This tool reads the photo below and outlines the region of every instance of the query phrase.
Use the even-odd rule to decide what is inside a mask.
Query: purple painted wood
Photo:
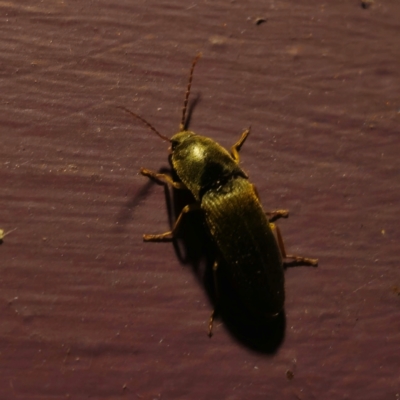
[[[285,1],[101,1],[85,2],[21,1],[1,4],[1,46],[0,161],[0,228],[11,232],[0,247],[0,398],[5,399],[82,398],[197,399],[397,399],[400,392],[398,350],[400,345],[399,194],[400,41],[399,34],[400,3],[396,0],[376,1],[365,10],[360,2],[337,1],[332,3]],[[190,62],[199,51],[204,52],[194,74],[193,99],[198,98],[190,128],[229,147],[236,141],[242,130],[251,124],[252,134],[242,151],[242,165],[257,186],[265,209],[290,208],[290,219],[280,223],[289,252],[320,258],[320,267],[289,269],[286,274],[286,327],[272,348],[244,338],[226,321],[217,320],[212,340],[205,335],[212,305],[201,278],[206,264],[201,247],[194,249],[188,264],[180,260],[172,244],[143,244],[141,234],[165,232],[169,226],[164,190],[138,175],[139,167],[168,167],[166,144],[115,106],[123,105],[139,113],[167,136],[177,132]],[[268,342],[268,328],[260,339]],[[258,17],[267,21],[257,25]]]

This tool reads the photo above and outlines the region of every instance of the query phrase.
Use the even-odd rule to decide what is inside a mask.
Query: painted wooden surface
[[[0,245],[0,398],[5,399],[102,398],[177,399],[398,399],[400,395],[399,361],[400,335],[399,211],[400,33],[400,3],[396,0],[375,2],[365,9],[358,1],[219,1],[34,1],[2,2],[0,34],[1,84],[0,119],[0,229],[13,230]],[[212,340],[205,335],[212,306],[207,283],[207,244],[183,248],[181,258],[172,244],[143,244],[141,234],[167,231],[170,224],[164,190],[137,174],[141,166],[157,170],[168,166],[166,144],[115,106],[126,106],[142,115],[168,137],[177,131],[190,62],[200,50],[203,54],[194,76],[191,128],[229,148],[251,123],[253,133],[241,151],[242,165],[256,185],[265,209],[289,208],[291,218],[280,223],[289,252],[320,258],[319,269],[297,268],[286,271],[286,315],[275,335],[267,328],[255,333],[230,325],[228,319],[217,320]],[[257,17],[267,20],[257,25]]]

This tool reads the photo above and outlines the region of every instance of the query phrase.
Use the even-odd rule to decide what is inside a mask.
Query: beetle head
[[[181,131],[172,136],[171,139],[169,139],[171,143],[170,150],[173,152],[178,149],[182,145],[184,141],[190,138],[196,134],[192,131],[188,131],[184,130],[186,131]]]

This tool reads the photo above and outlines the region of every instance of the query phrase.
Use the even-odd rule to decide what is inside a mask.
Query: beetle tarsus
[[[284,262],[285,267],[296,266],[310,266],[317,267],[318,265],[318,259],[309,258],[298,256],[290,255],[286,255],[286,257],[284,257],[288,260]]]
[[[140,172],[142,175],[147,177],[159,184],[168,184],[172,186],[176,189],[183,189],[187,190],[186,186],[181,182],[174,181],[169,175],[164,174],[160,174],[152,171],[145,168],[140,168]]]
[[[289,210],[277,210],[270,212],[266,212],[269,222],[273,222],[281,218],[288,218],[289,216]]]
[[[311,266],[318,267],[318,259],[308,258],[300,256],[290,255],[286,254],[286,251],[282,237],[279,227],[275,223],[270,223],[271,228],[275,234],[280,251],[283,259],[285,259],[284,263],[283,263],[285,267],[300,266],[300,265],[305,266]],[[284,210],[277,210],[278,215],[280,211],[286,211]]]
[[[146,242],[171,242],[173,239],[173,233],[174,232],[170,231],[163,234],[154,235],[152,234],[144,234],[143,237],[143,241]]]

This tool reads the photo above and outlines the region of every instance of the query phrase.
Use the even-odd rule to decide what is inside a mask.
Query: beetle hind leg
[[[279,227],[272,223],[270,223],[271,228],[275,234],[278,244],[279,248],[284,259],[284,266],[288,267],[291,266],[303,265],[308,266],[318,266],[318,259],[309,258],[300,256],[292,255],[287,254],[285,248],[281,233]],[[281,211],[283,210],[278,210]]]

